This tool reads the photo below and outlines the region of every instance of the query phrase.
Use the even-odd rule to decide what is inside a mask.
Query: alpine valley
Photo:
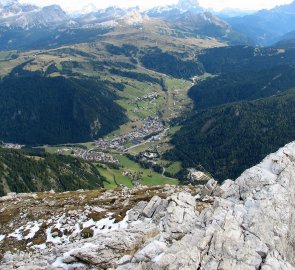
[[[140,270],[167,269],[254,269],[295,269],[294,224],[294,209],[295,107],[295,2],[265,10],[247,12],[229,9],[218,12],[204,8],[195,0],[182,0],[172,5],[155,7],[144,11],[137,7],[123,8],[114,6],[101,10],[90,4],[73,13],[66,12],[58,5],[41,7],[16,0],[0,0],[0,197],[0,269],[78,269],[136,269]]]

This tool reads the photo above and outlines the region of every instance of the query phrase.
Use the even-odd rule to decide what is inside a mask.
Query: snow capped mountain
[[[179,0],[178,4],[176,5],[180,10],[187,11],[203,11],[203,10],[200,6],[197,0]]]
[[[117,7],[110,7],[108,8],[89,13],[81,16],[77,19],[79,23],[83,25],[86,24],[97,24],[115,20],[119,19],[123,17],[128,13],[127,10]]]
[[[2,7],[10,5],[17,2],[17,0],[0,0],[0,8],[2,8]]]
[[[69,19],[66,13],[57,5],[53,5],[42,8],[33,5],[25,4],[21,4],[15,0],[13,1],[1,1],[0,16],[0,26],[5,27],[14,27],[27,29],[37,27],[49,27],[65,23]]]
[[[23,5],[20,4],[16,1],[5,1],[0,3],[0,17],[5,18],[21,15],[26,12],[36,11],[40,9],[36,6],[27,4]]]
[[[121,20],[122,22],[123,23],[129,25],[136,25],[141,24],[148,20],[149,19],[147,15],[144,15],[139,12],[140,11],[134,10],[130,12]]]
[[[230,27],[228,23],[227,23],[221,19],[213,15],[212,13],[208,12],[201,13],[197,14],[194,14],[190,12],[186,12],[188,13],[183,14],[179,20],[180,21],[181,21],[183,25],[192,26],[199,28],[205,27],[211,25],[215,25],[213,26],[224,28],[228,28]]]
[[[122,25],[132,25],[142,23],[148,17],[141,13],[137,7],[133,8],[125,9],[113,6],[108,8],[85,14],[77,18],[77,20],[81,26],[90,28],[93,27],[112,27]]]
[[[224,21],[208,12],[204,12],[197,0],[180,0],[177,4],[164,7],[158,7],[142,13],[139,8],[135,7],[126,9],[114,6],[99,10],[93,5],[86,4],[85,8],[77,13],[67,14],[57,5],[42,7],[26,4],[22,4],[16,0],[8,0],[0,1],[0,26],[6,31],[41,29],[48,33],[52,30],[67,30],[74,29],[78,30],[89,29],[111,29],[115,27],[119,27],[144,25],[146,23],[153,24],[153,18],[157,18],[176,26],[194,35],[205,37],[211,37],[228,41],[238,39],[237,43],[240,44],[240,36],[233,32],[232,28]]]
[[[189,11],[195,14],[199,13],[204,11],[202,7],[199,4],[197,0],[178,0],[180,1],[176,4],[163,7],[156,7],[148,11],[147,12],[148,15],[152,17],[157,17],[167,19],[169,20],[175,18],[173,17],[178,16]]]

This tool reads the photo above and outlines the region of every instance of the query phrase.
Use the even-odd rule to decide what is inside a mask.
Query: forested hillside
[[[79,142],[92,140],[98,137],[108,133],[115,129],[126,120],[124,110],[115,103],[116,95],[110,92],[106,84],[97,80],[75,79],[71,79],[63,77],[46,77],[29,72],[24,76],[17,76],[13,74],[0,81],[0,118],[1,124],[0,139],[5,141],[14,142],[25,144],[53,144],[69,142]]]
[[[194,100],[196,110],[199,110],[224,104],[234,102],[245,100],[253,100],[271,96],[287,90],[295,86],[295,69],[290,66],[279,66],[272,69],[268,69],[257,71],[247,71],[236,73],[229,73],[206,79],[208,80],[201,81],[191,88],[188,95]]]
[[[253,101],[245,101],[221,106],[206,110],[196,114],[184,123],[183,128],[174,136],[173,143],[175,146],[175,150],[169,152],[166,157],[173,160],[181,160],[185,168],[201,165],[217,179],[221,181],[230,178],[235,178],[245,169],[255,164],[265,156],[291,141],[295,140],[294,125],[295,127],[295,89],[279,94],[279,95]],[[180,175],[183,179],[185,171]]]
[[[144,52],[140,58],[141,61],[144,66],[149,69],[169,75],[176,78],[184,78],[188,79],[194,76],[199,75],[203,73],[203,69],[201,64],[196,60],[181,60],[186,57],[185,52],[181,53],[183,54],[176,55],[172,53],[167,52],[163,52],[160,48],[154,47],[155,48],[150,48]]]
[[[95,165],[85,161],[67,156],[49,155],[48,154],[34,155],[28,152],[24,152],[16,150],[9,150],[0,148],[0,196],[3,196],[7,192],[11,191],[20,193],[21,192],[25,192],[48,191],[52,189],[56,191],[70,191],[80,189],[92,189],[100,187],[103,187],[104,178],[99,173]]]
[[[287,49],[265,48],[257,48],[246,46],[214,48],[202,51],[198,56],[205,72],[209,73],[209,76],[199,76],[194,85],[189,91],[189,95],[194,102],[194,111],[183,118],[181,130],[175,134],[172,142],[175,148],[166,154],[166,158],[172,160],[178,160],[182,162],[183,168],[178,175],[185,181],[186,168],[193,167],[206,170],[221,181],[227,178],[235,178],[245,169],[255,164],[264,156],[291,141],[295,139],[295,135],[293,130],[295,111],[294,107],[295,97],[295,70],[294,66],[295,60],[295,50],[291,48]]]
[[[205,71],[214,74],[235,73],[247,71],[256,71],[268,69],[278,66],[287,65],[295,65],[295,48],[291,48],[286,50],[282,49],[266,47],[236,46],[230,46],[226,47],[216,48],[205,50],[197,56],[199,60],[203,65]]]

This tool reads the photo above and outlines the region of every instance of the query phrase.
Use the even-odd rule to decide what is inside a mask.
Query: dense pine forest
[[[275,151],[286,144],[295,139],[294,127],[295,125],[295,89],[279,94],[279,95],[253,101],[246,101],[224,105],[210,109],[197,113],[184,123],[182,129],[174,136],[173,143],[176,148],[165,156],[172,160],[182,160],[184,168],[201,166],[218,180],[222,181],[228,178],[235,178],[246,169],[256,164],[268,154]],[[185,178],[185,169],[178,176],[182,178]]]
[[[29,151],[9,150],[0,148],[0,196],[3,196],[7,191],[22,192],[48,191],[52,189],[56,191],[70,191],[80,189],[94,189],[99,187],[103,187],[104,178],[100,174],[98,170],[94,164],[68,156],[52,155],[39,153],[38,155]]]
[[[29,72],[24,76],[18,76],[13,73],[9,76],[0,81],[0,119],[2,127],[0,131],[0,139],[5,141],[14,142],[25,144],[52,144],[88,141],[92,140],[110,132],[115,129],[126,120],[123,109],[113,101],[117,98],[115,94],[108,90],[108,85],[97,80],[73,79],[62,77],[45,77],[41,75]]]
[[[223,104],[245,100],[254,100],[271,96],[287,90],[295,86],[295,68],[290,66],[278,66],[274,68],[257,71],[247,71],[236,73],[228,73],[216,76],[203,81],[198,82],[195,86],[190,89],[189,95],[194,101],[196,110],[200,110],[221,105]]]

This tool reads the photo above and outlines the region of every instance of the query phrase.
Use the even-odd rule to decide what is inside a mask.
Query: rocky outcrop
[[[53,255],[46,249],[42,255],[30,254],[35,266],[39,269],[93,269],[146,270],[150,269],[157,270],[191,269],[202,270],[226,269],[256,270],[295,269],[295,176],[295,143],[291,143],[275,153],[268,156],[258,165],[246,171],[235,181],[227,180],[220,186],[212,179],[196,194],[192,194],[189,189],[176,191],[165,198],[157,194],[148,202],[139,201],[127,214],[126,219],[127,226],[102,234],[96,234],[92,237],[69,245],[64,245]],[[15,255],[5,254],[3,268],[8,267],[7,261],[15,262]],[[28,254],[18,255],[18,259],[25,258]],[[46,256],[51,259],[45,263]]]
[[[295,245],[294,236],[295,196],[295,143],[291,143],[274,154],[270,155],[260,164],[244,172],[235,182],[228,180],[217,190],[212,180],[202,190],[200,195],[207,196],[215,192],[219,194],[219,197],[215,197],[213,206],[206,209],[198,216],[192,229],[181,239],[172,243],[157,258],[147,262],[134,260],[120,269],[131,269],[136,266],[140,269],[248,269],[260,269],[264,270],[277,269],[295,269],[294,252]]]

